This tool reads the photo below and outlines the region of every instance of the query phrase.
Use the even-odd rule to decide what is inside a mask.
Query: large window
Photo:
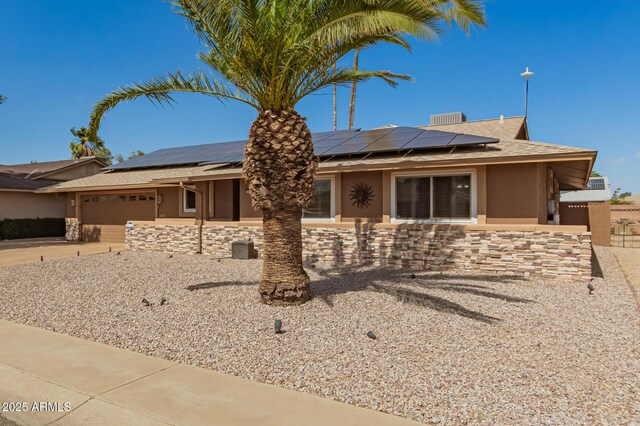
[[[474,215],[472,199],[472,175],[468,174],[458,175],[412,176],[394,176],[394,219],[398,220],[419,221],[467,221],[472,220]]]
[[[183,187],[183,212],[191,213],[196,211],[196,192],[190,190]]]
[[[332,179],[324,179],[316,179],[314,183],[314,193],[312,201],[303,211],[303,219],[333,219],[334,215],[333,208],[333,196],[332,191],[333,183]]]

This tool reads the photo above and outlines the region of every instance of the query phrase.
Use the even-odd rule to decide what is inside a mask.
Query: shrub
[[[33,238],[42,237],[60,237],[65,235],[65,222],[64,218],[36,218],[34,219],[8,219],[0,220],[0,240],[9,239]]]

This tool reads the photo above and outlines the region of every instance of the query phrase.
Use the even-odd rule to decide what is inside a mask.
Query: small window
[[[145,201],[147,198],[147,196],[143,195],[139,195],[138,198],[139,201]]]
[[[137,197],[136,195],[129,195],[128,197],[128,201],[136,201]]]
[[[120,201],[126,201],[127,199],[126,195],[120,195],[118,196]]]
[[[108,198],[107,196],[100,196],[99,198],[99,202],[103,203],[107,202]]]
[[[111,195],[108,197],[108,201],[110,202],[114,202],[118,200],[118,197],[115,195]]]
[[[196,192],[184,188],[183,191],[183,211],[186,212],[195,212],[196,210]]]
[[[314,193],[312,201],[303,211],[303,218],[308,219],[333,219],[333,210],[332,205],[333,201],[332,186],[332,179],[317,179],[314,183]]]

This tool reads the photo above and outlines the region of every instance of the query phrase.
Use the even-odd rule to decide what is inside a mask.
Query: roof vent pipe
[[[440,125],[457,124],[462,123],[466,121],[466,115],[462,112],[451,112],[453,113],[436,114],[430,115],[430,125]]]

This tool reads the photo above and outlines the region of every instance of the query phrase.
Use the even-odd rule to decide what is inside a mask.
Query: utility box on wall
[[[242,260],[250,259],[254,257],[254,244],[252,240],[240,240],[232,242],[232,258],[235,259],[244,259]]]

